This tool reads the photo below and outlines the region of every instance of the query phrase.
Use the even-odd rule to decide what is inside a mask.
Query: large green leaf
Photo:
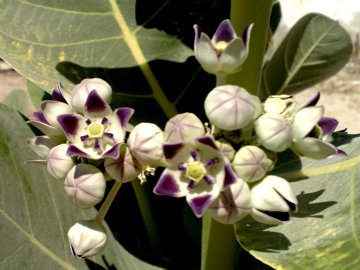
[[[279,167],[277,171],[279,175],[289,180],[297,196],[299,203],[299,211],[294,214],[293,223],[272,227],[260,224],[249,218],[236,224],[236,235],[241,245],[258,259],[277,269],[356,269],[360,264],[360,180],[360,140],[358,139],[342,148],[349,154],[348,158],[339,158],[335,157],[320,161],[305,159],[290,158]]]
[[[56,1],[40,0],[18,1],[2,0],[0,4],[0,56],[24,76],[50,93],[59,79],[69,90],[73,85],[88,77],[99,77],[108,81],[116,93],[113,100],[113,106],[132,106],[136,111],[133,122],[150,121],[161,124],[178,112],[190,111],[199,113],[200,118],[204,116],[202,103],[207,93],[214,86],[214,79],[201,70],[194,58],[186,59],[192,54],[192,50],[181,42],[177,38],[155,28],[147,28],[157,17],[171,19],[168,13],[165,18],[163,10],[170,6],[170,12],[180,12],[171,17],[176,17],[176,21],[171,23],[176,26],[182,21],[187,21],[190,11],[185,12],[182,2],[159,1],[165,3],[152,5],[147,1],[124,0],[84,1]],[[192,17],[186,31],[193,36],[192,24],[199,21]],[[160,28],[164,28],[168,21],[163,21]],[[152,14],[146,13],[144,9],[153,10]],[[212,1],[203,1],[203,5]],[[217,16],[225,16],[218,12]],[[141,25],[136,24],[140,19]],[[154,11],[154,6],[159,6]],[[205,10],[211,9],[205,6]]]
[[[343,27],[337,22],[323,15],[313,13],[305,16],[295,24],[281,44],[270,61],[266,65],[263,72],[262,95],[264,97],[277,94],[292,94],[315,84],[333,75],[338,71],[346,64],[350,57],[352,52],[352,45],[350,37]]]
[[[0,45],[1,57],[19,72],[45,89],[51,90],[54,86],[56,81],[61,80],[65,83],[69,82],[55,69],[58,64],[64,62],[71,62],[86,67],[100,67],[115,68],[140,66],[148,80],[154,80],[154,76],[148,66],[147,62],[157,59],[182,62],[192,54],[192,50],[183,44],[176,38],[156,29],[147,29],[137,24],[135,14],[135,0],[114,0],[96,1],[88,0],[78,1],[34,0],[21,1],[3,0],[0,4]]]
[[[20,114],[4,106],[0,105],[0,225],[0,269],[90,269],[148,269],[159,269],[141,261],[130,254],[116,242],[108,229],[109,242],[104,253],[89,260],[79,260],[71,255],[67,241],[67,229],[78,220],[95,218],[96,213],[95,209],[85,210],[80,210],[70,203],[63,190],[63,183],[50,178],[44,167],[37,164],[23,164],[26,160],[34,158],[35,154],[26,146],[25,139],[34,135],[26,125]]]

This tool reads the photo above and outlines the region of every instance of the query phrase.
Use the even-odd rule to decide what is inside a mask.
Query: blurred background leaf
[[[265,98],[270,95],[283,94],[293,94],[318,83],[330,77],[340,70],[348,61],[352,52],[352,43],[349,35],[339,23],[323,15],[319,14],[311,13],[300,19],[289,32],[271,59],[264,67],[261,93],[261,97]]]

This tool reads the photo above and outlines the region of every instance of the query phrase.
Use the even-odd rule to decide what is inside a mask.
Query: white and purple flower
[[[314,97],[298,110],[294,117],[294,120],[292,126],[294,138],[290,146],[296,153],[302,156],[306,156],[313,159],[323,159],[335,154],[346,156],[346,153],[334,146],[329,141],[338,124],[336,119],[328,117],[323,117],[324,111],[324,106],[315,106],[320,97],[320,93],[317,93]]]
[[[154,189],[154,193],[158,195],[163,195],[175,197],[182,197],[186,196],[186,200],[196,216],[201,217],[205,211],[218,197],[221,191],[233,184],[237,182],[237,177],[233,172],[230,165],[226,160],[214,141],[213,137],[209,136],[206,136],[196,139],[194,144],[182,142],[176,143],[165,143],[163,146],[164,155],[168,163],[168,167],[164,171]]]
[[[67,153],[70,156],[76,156],[98,160],[99,159],[108,157],[116,159],[119,155],[120,144],[124,142],[125,133],[129,118],[131,117],[134,111],[133,109],[125,107],[118,108],[113,112],[107,102],[98,94],[96,90],[92,90],[89,94],[84,105],[84,116],[76,113],[70,113],[59,115],[57,119],[69,142],[69,147]]]
[[[203,33],[198,25],[194,25],[195,34],[194,49],[195,57],[206,72],[214,74],[225,74],[237,72],[246,59],[249,51],[249,43],[251,30],[253,25],[249,25],[244,31],[242,37],[238,37],[233,27],[228,19],[221,22],[211,39],[207,34]]]

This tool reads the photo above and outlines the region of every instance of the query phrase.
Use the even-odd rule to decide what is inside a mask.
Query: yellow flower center
[[[185,175],[190,179],[196,182],[196,183],[198,182],[205,177],[206,173],[206,169],[204,165],[199,161],[196,161],[192,162],[188,162],[186,165],[186,171]]]
[[[226,48],[228,45],[228,43],[224,41],[220,41],[216,43],[215,43],[214,47],[216,52],[218,53],[222,53]]]
[[[93,122],[87,128],[86,127],[89,138],[102,138],[105,130],[104,125]]]

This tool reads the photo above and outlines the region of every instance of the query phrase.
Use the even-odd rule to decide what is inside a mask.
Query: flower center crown
[[[193,162],[188,162],[186,167],[186,171],[185,175],[190,179],[196,182],[197,183],[202,179],[204,178],[207,172],[205,166],[199,161],[195,161]]]

